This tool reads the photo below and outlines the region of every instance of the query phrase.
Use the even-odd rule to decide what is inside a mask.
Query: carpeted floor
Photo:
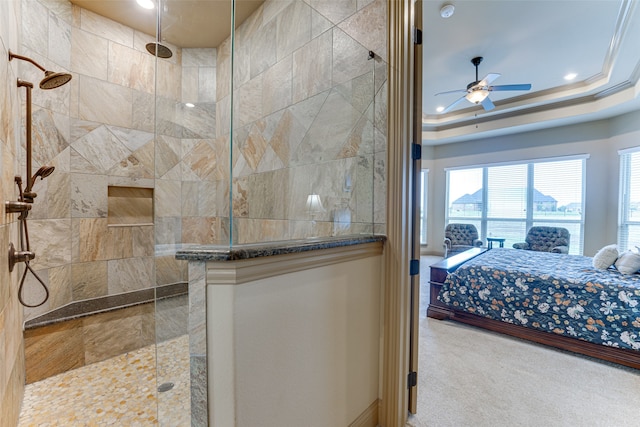
[[[421,273],[420,347],[418,398],[418,413],[410,418],[407,426],[415,427],[434,426],[492,426],[604,426],[609,427],[640,426],[640,371],[602,362],[453,322],[425,318],[428,298],[428,266],[440,259],[432,257],[423,257]]]

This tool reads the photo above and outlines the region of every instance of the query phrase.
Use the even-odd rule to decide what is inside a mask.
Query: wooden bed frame
[[[438,301],[437,297],[448,273],[455,271],[462,264],[488,250],[483,248],[474,248],[432,265],[430,269],[430,299],[426,316],[437,319],[450,319],[482,328],[542,344],[631,367],[640,370],[640,351],[610,347],[538,330],[528,328],[518,325],[491,319],[454,309]]]

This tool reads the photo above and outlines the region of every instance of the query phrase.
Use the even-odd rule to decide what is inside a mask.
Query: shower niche
[[[115,186],[108,186],[108,212],[107,216],[109,226],[116,226],[153,225],[154,218],[153,213],[153,188],[146,188]]]

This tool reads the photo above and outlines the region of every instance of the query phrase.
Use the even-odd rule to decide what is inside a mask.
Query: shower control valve
[[[10,243],[9,248],[9,254],[8,258],[9,266],[9,272],[12,272],[14,267],[16,263],[21,262],[29,262],[35,258],[35,253],[30,251],[16,251],[13,243]]]

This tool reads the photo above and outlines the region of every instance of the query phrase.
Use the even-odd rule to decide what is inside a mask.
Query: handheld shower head
[[[41,70],[45,73],[45,77],[41,81],[39,85],[40,89],[53,89],[61,86],[65,84],[70,81],[72,77],[71,74],[65,73],[59,73],[51,71],[48,71],[34,60],[25,56],[19,55],[9,51],[9,62],[14,58],[26,61],[31,63]]]
[[[38,196],[36,193],[31,190],[36,180],[39,176],[42,179],[46,178],[54,172],[55,168],[54,166],[50,166],[44,165],[46,166],[41,166],[31,178],[28,182],[28,184],[24,191],[23,196],[24,200],[28,202],[33,203],[34,198]]]
[[[33,176],[32,178],[32,182],[33,182],[37,179],[36,178],[40,176],[42,180],[52,174],[56,167],[52,166],[48,166],[44,165],[46,166],[41,166]]]

